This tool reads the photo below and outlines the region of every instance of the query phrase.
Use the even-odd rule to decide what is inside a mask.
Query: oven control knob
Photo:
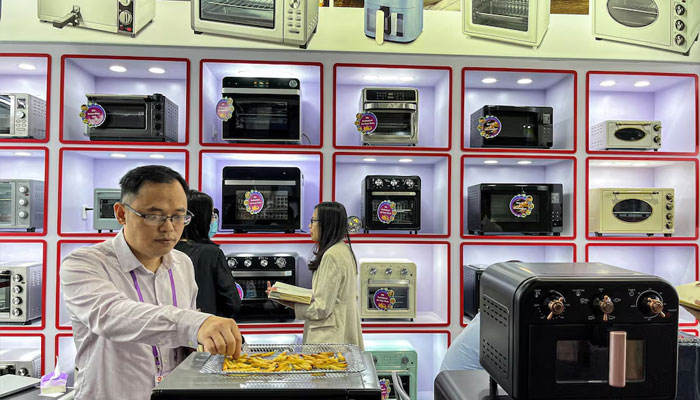
[[[373,181],[373,182],[376,187],[382,187],[383,185],[383,180],[379,178],[378,178]]]
[[[672,220],[673,218],[673,214],[671,213],[667,213],[666,215],[666,219],[668,220]]]
[[[20,211],[18,214],[19,217],[23,219],[28,217],[28,213],[24,211]]]
[[[398,185],[398,180],[394,179],[391,179],[390,183],[391,187],[397,187]]]
[[[660,126],[662,125],[656,124],[653,126],[653,130],[657,132],[661,131],[662,127]]]
[[[295,9],[300,7],[300,1],[298,0],[292,0],[290,3],[291,7]]]
[[[654,142],[656,143],[660,143],[661,141],[661,137],[659,136],[655,136],[653,139]]]
[[[285,258],[280,257],[276,259],[275,264],[276,264],[278,268],[283,268],[286,266],[286,262],[287,263]]]
[[[125,26],[130,25],[133,19],[131,12],[125,10],[119,13],[119,20],[120,24],[125,25]]]
[[[608,315],[614,311],[614,304],[610,298],[606,294],[601,298],[597,298],[593,301],[593,305],[596,310],[603,313],[603,321],[608,321]]]
[[[16,118],[19,119],[23,119],[26,115],[23,111],[17,111],[16,114]]]
[[[658,293],[654,291],[646,291],[640,295],[637,302],[637,306],[640,311],[646,316],[654,316],[658,315],[662,318],[666,318],[666,314],[663,311],[663,307],[664,305],[662,297]]]
[[[18,297],[14,297],[12,300],[12,304],[14,305],[18,305],[22,304],[22,298]]]
[[[676,20],[675,25],[676,30],[681,31],[683,31],[685,28],[685,24],[684,22],[680,20]]]
[[[20,368],[17,372],[18,375],[23,376],[29,376],[29,372],[27,368]]]
[[[549,296],[545,302],[545,310],[550,313],[547,316],[547,320],[553,320],[554,316],[559,315],[563,313],[565,309],[564,301],[565,302],[564,297],[558,294],[553,294]]]
[[[28,187],[24,186],[19,186],[17,190],[21,193],[24,194],[28,192]]]
[[[376,366],[377,361],[377,357],[376,356],[372,356],[373,362]]]
[[[229,258],[227,261],[229,268],[235,268],[237,264],[237,262],[235,258]]]
[[[673,226],[674,225],[670,222],[667,222],[665,225],[667,229],[671,229]]]
[[[374,275],[375,275],[377,271],[376,268],[372,267],[369,270],[369,274]]]
[[[162,118],[162,116],[159,112],[157,115],[156,113],[154,117],[156,121],[160,121]]]
[[[413,188],[415,186],[415,182],[411,179],[406,179],[404,182],[405,186],[408,188]]]
[[[406,275],[408,274],[408,270],[406,268],[402,268],[400,272],[401,275]]]
[[[252,260],[250,259],[246,259],[244,262],[244,266],[246,267],[250,267],[252,264]]]
[[[159,111],[163,108],[162,107],[161,103],[155,103],[154,105],[154,109],[158,111]]]
[[[268,264],[268,260],[266,259],[261,259],[260,262],[261,267],[267,267]]]
[[[672,193],[667,193],[665,197],[666,199],[670,201],[671,200],[673,200],[673,196],[674,197]]]
[[[392,268],[386,268],[385,273],[385,275],[391,275],[393,271]]]
[[[128,7],[131,3],[132,0],[119,0],[120,4],[124,7]]]
[[[23,276],[19,274],[14,274],[13,277],[13,281],[18,283],[22,281],[23,280]]]
[[[20,199],[18,202],[19,205],[22,206],[27,206],[28,204],[28,200],[26,199]]]
[[[684,6],[680,4],[678,4],[675,6],[675,10],[676,14],[680,15],[684,15],[686,11],[686,10]]]
[[[18,317],[22,315],[22,310],[18,308],[14,308],[12,311],[12,315],[16,317]]]
[[[403,365],[407,365],[409,364],[409,360],[408,357],[404,356],[402,356],[401,360],[401,364]]]
[[[683,46],[684,45],[686,41],[684,37],[680,34],[675,36],[675,41],[676,45],[681,46]]]
[[[298,86],[298,81],[295,79],[293,79],[289,81],[289,87],[292,88],[297,88]]]
[[[22,293],[23,290],[21,286],[14,286],[13,289],[13,293],[18,294]]]
[[[669,203],[666,204],[666,209],[670,211],[671,210],[673,209],[673,204]]]
[[[154,124],[154,128],[156,131],[160,131],[162,127],[163,126],[159,123],[155,123],[157,124]]]

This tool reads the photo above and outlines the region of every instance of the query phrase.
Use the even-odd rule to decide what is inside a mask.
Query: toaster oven
[[[33,232],[37,229],[43,229],[44,217],[44,182],[35,180],[19,179],[0,180],[0,229],[25,229],[29,232]]]
[[[215,34],[253,39],[293,45],[297,45],[301,48],[306,48],[317,27],[319,12],[319,2],[315,0],[284,0],[280,1],[268,0],[192,0],[191,9],[191,26],[196,34],[205,32]]]
[[[416,286],[417,272],[415,263],[406,259],[365,259],[360,261],[359,271],[360,287],[359,299],[360,303],[360,314],[362,319],[408,319],[413,320],[416,316]]]
[[[559,236],[563,230],[563,184],[515,184],[501,183],[495,184],[483,183],[468,187],[467,197],[467,231],[471,234],[483,235],[487,233],[501,234],[506,233],[514,233],[536,235],[548,235]]]
[[[54,27],[62,28],[69,24],[108,32],[129,34],[133,37],[155,18],[156,6],[156,0],[127,0],[105,1],[81,0],[38,0],[38,18],[44,22],[52,22]]]
[[[5,324],[30,324],[34,320],[41,318],[42,308],[42,264],[31,262],[0,262],[0,323]]]
[[[588,219],[589,225],[588,229],[597,236],[601,236],[605,233],[636,234],[645,234],[652,236],[657,233],[661,233],[668,237],[672,236],[674,229],[674,189],[670,188],[598,188],[589,190],[589,215]]]
[[[362,133],[362,145],[411,145],[415,146],[418,142],[418,90],[413,88],[363,88],[360,103],[360,109],[362,113],[372,113],[376,118],[376,127],[373,131]]]
[[[41,365],[41,352],[39,349],[29,348],[14,348],[12,349],[0,349],[0,375],[11,374],[36,378],[40,378],[42,376]]]
[[[590,127],[590,146],[592,150],[651,150],[658,151],[661,146],[661,138],[662,128],[661,121],[636,121],[606,120],[594,125]]]
[[[481,314],[480,363],[493,379],[514,399],[675,399],[677,378],[678,328],[679,299],[674,288],[661,278],[599,263],[533,263],[505,262],[491,265],[483,274],[481,281]]]
[[[156,94],[150,95],[121,95],[87,94],[87,102],[81,115],[84,119],[85,125],[85,134],[89,136],[90,140],[99,141],[109,140],[120,141],[178,142],[178,106],[162,94]],[[97,116],[95,121],[85,119],[85,112],[95,112]]]
[[[116,220],[114,212],[114,204],[120,201],[121,193],[120,189],[100,188],[94,189],[93,224],[93,228],[100,233],[104,230],[108,230],[109,232],[118,231],[122,228],[121,224]]]
[[[700,0],[593,0],[592,12],[593,30],[596,40],[605,39],[630,43],[673,51],[689,55],[693,43],[697,41],[700,30]]]
[[[409,395],[410,399],[418,399],[417,384],[417,370],[418,362],[417,353],[414,347],[407,340],[366,340],[364,343],[365,350],[371,353],[372,357],[383,396],[382,400],[399,400],[394,387],[395,383],[392,378],[392,372],[396,371],[401,380],[401,384],[405,392]]]
[[[552,147],[553,141],[553,107],[526,107],[495,105],[486,105],[470,115],[470,147],[475,148],[538,148],[547,149]]]
[[[254,78],[224,77],[222,85],[222,95],[224,99],[231,99],[233,110],[230,118],[223,121],[222,126],[222,139],[227,141],[281,143],[289,143],[296,144],[300,143],[302,131],[301,89],[299,79],[293,78]]]
[[[531,46],[536,49],[541,43],[548,29],[550,20],[550,0],[462,0],[462,9],[463,30],[466,35],[471,36],[510,42],[518,44]]]
[[[374,175],[369,175],[364,178],[362,189],[362,207],[364,218],[364,232],[367,233],[371,230],[405,230],[417,234],[421,226],[421,180],[419,176]]]
[[[46,135],[46,102],[38,97],[24,93],[4,93],[0,95],[0,138],[20,138],[45,139]]]
[[[222,229],[232,229],[237,233],[269,231],[292,233],[301,228],[301,217],[303,176],[299,167],[247,167],[229,166],[223,168],[222,197],[222,208],[221,225]]]
[[[480,294],[479,290],[481,277],[484,271],[489,266],[482,264],[469,264],[463,266],[463,314],[470,318],[474,318],[479,311],[479,296]]]

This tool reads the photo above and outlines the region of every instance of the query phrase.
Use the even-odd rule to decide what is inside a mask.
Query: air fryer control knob
[[[373,182],[375,187],[382,187],[383,185],[383,180],[379,178],[375,178]]]
[[[665,197],[666,197],[667,200],[672,200],[673,198],[673,194],[671,193],[667,193]]]
[[[266,267],[268,264],[268,260],[266,259],[261,259],[260,262],[261,267]]]
[[[677,15],[684,15],[686,11],[685,7],[683,5],[679,4],[678,3],[675,7],[675,11]]]
[[[244,262],[244,266],[246,267],[250,267],[252,264],[252,260],[250,259],[246,259]]]
[[[603,321],[608,321],[608,315],[614,311],[614,304],[607,294],[601,298],[597,298],[593,301],[593,305],[597,312],[603,312]]]
[[[13,293],[18,294],[22,293],[23,290],[21,286],[14,286],[13,289]]]
[[[229,258],[227,261],[229,268],[235,268],[237,264],[237,262],[235,258]]]
[[[28,217],[28,213],[24,211],[20,211],[18,214],[19,217],[23,219]]]
[[[400,271],[401,276],[402,275],[406,275],[408,274],[408,270],[406,268],[402,268]]]
[[[654,316],[658,315],[662,318],[666,318],[666,314],[663,311],[663,307],[664,305],[662,297],[657,292],[653,291],[646,291],[640,295],[637,302],[637,306],[640,311],[646,316]]]
[[[27,368],[20,368],[17,374],[21,376],[29,376],[29,372]]]
[[[671,210],[673,209],[673,205],[671,203],[667,203],[669,204],[666,204],[666,209],[670,211]]]
[[[18,283],[22,281],[23,280],[23,276],[20,274],[14,274],[13,277],[13,281]]]
[[[409,188],[413,188],[415,186],[415,182],[411,179],[406,179],[404,182],[406,187]]]
[[[22,298],[18,297],[14,297],[12,300],[12,304],[14,305],[18,305],[22,304]]]
[[[386,268],[385,273],[385,275],[391,275],[393,271],[392,272],[392,268]]]
[[[681,31],[683,31],[685,28],[685,24],[684,22],[680,20],[676,20],[675,25],[676,30]]]
[[[374,275],[375,275],[377,271],[376,268],[372,267],[369,270],[369,274]]]
[[[12,315],[16,317],[18,317],[22,315],[22,310],[18,308],[14,308],[12,311]]]
[[[276,259],[275,263],[278,267],[279,268],[284,268],[286,265],[286,259],[281,257],[280,257]]]
[[[18,203],[20,206],[24,206],[28,205],[28,200],[26,199],[20,199],[18,202]]]
[[[564,297],[558,294],[553,294],[546,299],[544,304],[545,306],[545,310],[549,312],[547,316],[547,320],[551,320],[554,316],[559,315],[563,313],[565,309],[564,301],[565,301]]]
[[[390,183],[391,187],[397,187],[398,185],[398,180],[394,179],[391,179]]]
[[[653,139],[654,142],[656,143],[660,143],[661,141],[661,137],[659,136],[655,136]]]
[[[680,46],[684,45],[686,40],[685,39],[681,34],[675,36],[675,43],[679,46]]]
[[[24,194],[28,192],[28,187],[24,186],[19,186],[17,190],[21,193]]]

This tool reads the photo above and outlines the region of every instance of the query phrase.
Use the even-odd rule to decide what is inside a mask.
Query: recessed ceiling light
[[[372,81],[373,80],[377,80],[380,78],[376,75],[363,75],[363,79]]]
[[[397,80],[397,77],[393,75],[382,75],[381,78],[381,80],[386,81],[393,81]]]
[[[532,164],[532,161],[528,160],[520,160],[522,161],[518,161],[517,164],[523,165],[527,165]]]
[[[363,158],[363,161],[368,162],[375,162],[376,160],[376,158]]]
[[[30,70],[36,70],[37,67],[35,65],[27,63],[20,63],[22,64],[18,64],[18,66],[20,69],[32,71]]]
[[[117,158],[127,158],[127,155],[122,153],[112,153],[111,152],[110,157]]]
[[[482,162],[485,164],[497,164],[500,162],[497,160],[486,160]]]
[[[601,162],[597,165],[602,166],[612,166],[615,164],[609,161],[604,161],[606,162]]]
[[[415,78],[416,77],[405,75],[401,76],[399,76],[399,80],[404,81],[413,81]]]
[[[166,72],[165,69],[158,67],[151,67],[150,69],[149,67],[149,72],[153,73],[154,74],[163,74]]]
[[[109,67],[110,71],[121,73],[125,72],[128,70],[124,67],[119,65],[113,65]]]
[[[164,155],[160,154],[153,154],[149,155],[149,158],[156,159],[164,159],[165,157]]]
[[[397,160],[402,163],[408,163],[413,162],[413,159],[407,158],[404,158]]]
[[[523,85],[531,84],[533,81],[532,79],[528,78],[522,78],[517,81],[518,84]]]
[[[650,86],[651,83],[648,81],[638,81],[634,83],[635,88],[636,87],[645,87]]]
[[[491,77],[487,77],[487,78],[482,79],[482,83],[489,84],[495,83],[499,81],[495,78]]]
[[[600,81],[600,86],[607,87],[613,86],[617,83],[613,80],[606,80],[601,82]]]
[[[18,151],[13,153],[13,155],[17,156],[21,156],[25,157],[33,155],[31,154],[33,153],[22,151]]]
[[[631,166],[639,167],[648,166],[649,164],[645,162],[635,162],[631,164],[633,165]]]

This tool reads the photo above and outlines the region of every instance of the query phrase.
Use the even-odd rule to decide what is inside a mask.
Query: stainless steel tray
[[[343,344],[281,344],[277,345],[263,344],[243,344],[242,353],[261,353],[274,352],[274,354],[268,357],[263,357],[266,359],[273,359],[285,351],[289,354],[311,354],[325,352],[342,353],[348,365],[346,370],[318,369],[307,371],[296,370],[292,371],[265,372],[235,371],[223,371],[223,364],[225,359],[225,355],[212,355],[207,361],[201,369],[199,373],[211,374],[234,375],[297,375],[302,374],[306,375],[327,373],[338,374],[355,373],[364,371],[366,367],[362,361],[362,356],[359,347],[355,345]]]

